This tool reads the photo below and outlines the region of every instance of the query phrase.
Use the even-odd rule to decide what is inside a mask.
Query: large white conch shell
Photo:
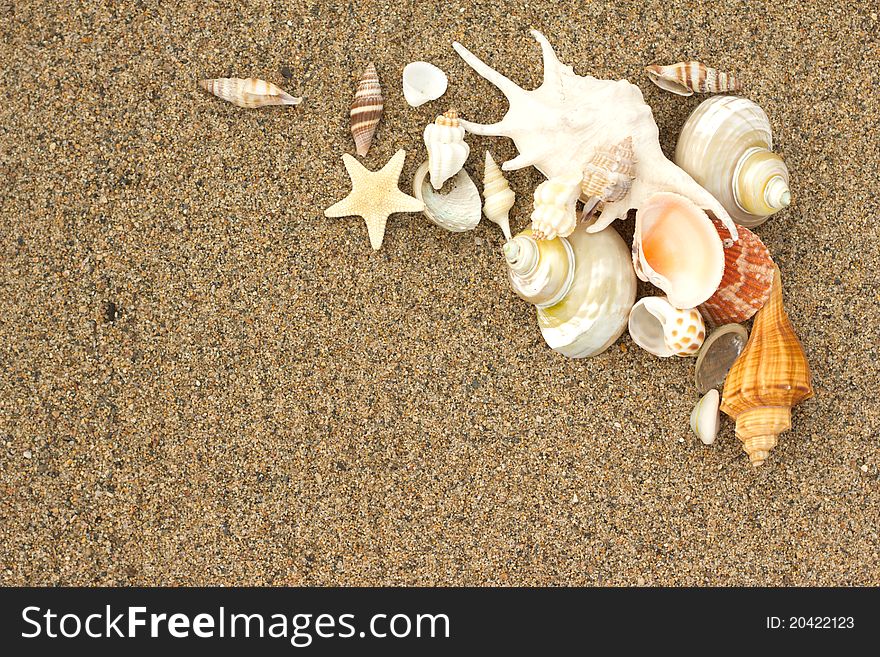
[[[538,186],[534,194],[534,209],[531,215],[532,228],[537,239],[552,239],[557,236],[566,237],[572,233],[577,225],[576,203],[581,193],[581,185],[582,175],[579,171],[575,170],[561,176],[549,179]]]
[[[630,137],[638,170],[628,194],[621,199],[606,205],[597,221],[587,229],[592,232],[601,230],[616,219],[625,217],[630,208],[639,208],[655,193],[663,191],[675,192],[690,199],[698,206],[712,211],[731,231],[733,239],[737,239],[736,228],[727,211],[714,197],[662,154],[658,128],[639,88],[624,80],[613,81],[575,75],[571,67],[560,63],[546,38],[535,29],[532,34],[542,47],[544,66],[544,82],[537,89],[526,91],[484,63],[459,43],[452,44],[458,54],[482,76],[498,87],[509,100],[509,111],[500,122],[490,125],[461,121],[464,128],[473,134],[510,137],[515,143],[520,156],[503,164],[502,169],[508,171],[533,165],[549,178],[564,174],[573,166],[583,169],[597,148],[609,143],[618,143]]]
[[[469,154],[469,145],[464,141],[465,131],[460,122],[457,111],[451,110],[436,118],[435,122],[426,127],[423,137],[427,149],[431,184],[438,191],[448,179],[455,175],[462,169]]]
[[[703,102],[695,109],[682,128],[675,151],[675,162],[692,176],[719,200],[737,223],[752,228],[766,221],[769,216],[790,205],[789,172],[782,158],[772,151],[773,145],[770,123],[766,114],[754,101],[734,96],[717,96]]]
[[[629,332],[634,342],[648,352],[660,357],[681,356],[696,356],[705,338],[705,327],[702,317],[696,309],[679,310],[671,305],[665,297],[652,296],[640,299],[631,310],[628,323]]]
[[[506,239],[511,239],[511,233],[509,225],[509,212],[515,202],[515,194],[498,166],[487,150],[485,160],[483,195],[484,199],[483,212],[488,219],[500,227]]]
[[[672,193],[664,192],[653,195],[637,212],[633,246],[633,259],[636,273],[641,280],[648,281],[663,290],[674,307],[684,309],[695,308],[713,295],[721,282],[725,264],[723,244],[712,222],[706,213],[685,197]]]
[[[511,286],[520,297],[536,306],[539,327],[546,342],[554,351],[573,358],[593,356],[606,350],[626,329],[628,315],[635,299],[636,281],[627,247],[615,230],[611,228],[589,234],[581,224],[568,238],[558,237],[552,240],[536,240],[529,228],[504,244],[503,251],[509,268]]]

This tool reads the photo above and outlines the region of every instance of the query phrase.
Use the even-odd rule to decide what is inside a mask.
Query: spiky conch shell
[[[509,101],[509,109],[500,121],[489,125],[462,120],[462,126],[471,134],[510,137],[514,142],[520,155],[502,165],[503,172],[534,166],[548,178],[561,175],[574,166],[582,171],[597,145],[618,142],[631,136],[638,170],[629,192],[619,201],[607,203],[596,221],[587,227],[588,232],[599,232],[616,219],[626,218],[629,209],[639,209],[658,192],[671,191],[686,197],[702,209],[709,210],[726,224],[736,237],[736,228],[727,211],[713,195],[665,157],[659,142],[659,130],[639,88],[624,80],[605,80],[575,74],[571,66],[562,64],[543,35],[532,29],[532,34],[541,46],[544,62],[543,82],[536,88],[528,91],[518,86],[509,78],[494,70],[457,42],[452,46],[470,66],[500,89]]]
[[[384,102],[376,68],[372,62],[365,69],[361,79],[358,83],[350,112],[350,127],[358,155],[362,157],[367,155],[374,135],[384,110]]]
[[[783,307],[781,276],[776,267],[770,298],[763,308],[756,315],[748,343],[728,374],[723,389],[721,410],[736,420],[736,433],[754,466],[761,465],[778,442],[778,434],[791,429],[791,407],[813,396],[809,366],[801,344],[796,335]]]
[[[483,198],[484,196],[483,212],[487,219],[500,226],[506,239],[511,239],[511,233],[509,225],[509,212],[515,202],[515,194],[509,185],[501,170],[495,162],[488,150],[487,150],[485,160]]]
[[[705,93],[739,92],[743,87],[736,76],[707,66],[699,61],[690,61],[666,65],[651,65],[645,68],[651,81],[660,88],[682,96],[691,96],[694,92]]]
[[[731,238],[729,232],[719,220],[711,219],[724,246],[725,267],[721,282],[715,293],[705,302],[699,306],[699,311],[712,327],[730,323],[742,323],[751,318],[766,302],[770,295],[775,268],[768,249],[755,234],[745,227],[739,227],[740,239],[735,243]]]
[[[464,166],[470,151],[469,145],[464,141],[465,131],[461,124],[457,110],[451,109],[436,118],[434,122],[426,127],[423,136],[428,154],[430,181],[435,190],[439,190],[447,180],[458,173]]]
[[[298,105],[303,98],[294,97],[270,82],[255,78],[218,78],[199,80],[199,86],[206,91],[237,106],[245,108],[255,108],[264,106],[283,105]]]
[[[577,214],[575,208],[580,195],[580,186],[582,175],[578,172],[573,170],[561,176],[549,179],[540,184],[536,189],[534,195],[534,209],[531,215],[532,228],[537,239],[552,239],[558,236],[567,237],[573,232],[577,225]]]
[[[636,166],[631,136],[611,147],[598,149],[585,166],[583,179],[581,184],[582,196],[585,204],[584,217],[588,216],[603,203],[619,201],[629,193],[635,174]]]

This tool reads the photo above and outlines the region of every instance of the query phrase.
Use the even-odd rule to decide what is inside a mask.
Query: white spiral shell
[[[456,110],[451,110],[436,118],[434,123],[427,125],[423,136],[428,154],[430,181],[435,190],[439,190],[447,180],[456,174],[462,169],[470,151],[469,145],[464,141],[465,131],[461,125]]]

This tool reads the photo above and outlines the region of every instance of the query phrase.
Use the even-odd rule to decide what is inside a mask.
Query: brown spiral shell
[[[365,156],[368,152],[374,135],[384,110],[384,101],[376,69],[372,62],[366,68],[357,86],[355,96],[351,106],[350,117],[351,132],[354,139],[358,155]]]

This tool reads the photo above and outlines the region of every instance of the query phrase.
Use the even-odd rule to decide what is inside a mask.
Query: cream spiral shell
[[[199,86],[206,91],[237,106],[245,108],[253,108],[276,105],[298,105],[303,98],[294,97],[270,82],[255,78],[218,78],[199,80]]]
[[[750,228],[760,225],[772,214],[789,205],[791,201],[788,169],[780,156],[772,151],[773,146],[771,128],[767,115],[758,105],[748,99],[732,96],[716,96],[705,101],[697,107],[684,124],[676,147],[675,162],[718,199],[736,222]]]
[[[507,239],[511,239],[511,233],[509,225],[509,212],[515,202],[515,196],[501,170],[487,150],[485,160],[483,198],[484,196],[483,212],[487,219],[500,226],[502,231]]]

